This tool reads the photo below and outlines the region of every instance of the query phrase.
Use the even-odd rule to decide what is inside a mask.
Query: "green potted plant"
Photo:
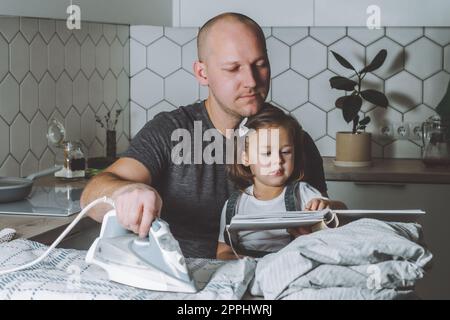
[[[388,104],[388,100],[384,94],[376,90],[370,89],[362,90],[362,83],[365,76],[369,73],[381,67],[385,60],[388,52],[383,48],[377,54],[371,62],[359,71],[356,70],[350,62],[336,52],[331,51],[336,60],[344,67],[353,71],[355,74],[350,77],[335,76],[329,79],[331,88],[351,93],[340,97],[335,101],[335,106],[342,110],[343,116],[347,123],[352,123],[352,131],[344,132],[338,132],[336,135],[336,156],[335,165],[340,166],[367,166],[371,165],[371,134],[364,131],[371,119],[367,116],[360,120],[359,113],[364,99],[365,100],[379,107],[387,108]]]

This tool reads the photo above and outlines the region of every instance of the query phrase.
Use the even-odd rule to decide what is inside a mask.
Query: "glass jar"
[[[84,177],[85,175],[86,164],[86,160],[80,144],[79,142],[72,141],[68,141],[63,144],[64,148],[64,169],[66,169],[66,178],[79,177]]]
[[[450,127],[448,122],[442,120],[438,117],[430,117],[427,121],[422,124],[423,152],[423,160],[426,166],[450,166]]]

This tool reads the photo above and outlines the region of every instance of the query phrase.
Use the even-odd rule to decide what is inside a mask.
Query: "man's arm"
[[[125,227],[133,231],[143,237],[148,233],[151,223],[155,216],[159,215],[162,203],[161,199],[156,190],[150,186],[152,181],[150,172],[143,164],[136,160],[131,158],[121,158],[110,166],[103,172],[92,178],[83,191],[80,201],[82,207],[84,207],[95,199],[105,196],[111,197],[115,203],[118,221]],[[101,222],[105,213],[111,209],[109,205],[104,205],[100,204],[89,211],[88,215],[96,221]]]

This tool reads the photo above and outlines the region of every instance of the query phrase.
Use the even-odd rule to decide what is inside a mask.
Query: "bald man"
[[[202,141],[191,141],[193,148],[200,143],[200,155],[209,142],[196,135],[195,130],[201,128],[202,132],[213,129],[222,137],[226,135],[226,130],[235,128],[243,118],[258,113],[263,106],[269,90],[270,70],[264,34],[258,24],[246,16],[228,12],[210,19],[200,30],[198,36],[198,60],[194,64],[194,73],[200,84],[208,87],[208,98],[204,101],[181,107],[174,111],[160,113],[145,125],[135,137],[126,153],[102,173],[91,180],[83,192],[81,200],[82,206],[104,195],[112,197],[115,202],[118,220],[125,227],[143,237],[147,235],[154,217],[160,216],[169,223],[172,232],[179,242],[185,256],[215,258],[221,211],[224,204],[234,188],[227,178],[225,160],[212,163],[193,159],[198,149],[183,155],[184,162],[174,161],[173,149],[180,141],[173,141],[173,133],[184,129],[192,138],[197,137]],[[305,180],[325,195],[327,191],[323,172],[322,159],[310,136],[306,134],[305,148],[306,156]],[[90,212],[91,217],[100,222],[109,208],[99,206]],[[223,138],[224,151],[227,139]]]

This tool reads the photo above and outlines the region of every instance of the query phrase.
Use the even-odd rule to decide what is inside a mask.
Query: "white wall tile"
[[[39,161],[39,170],[44,170],[53,166],[54,166],[55,162],[55,156],[49,148],[47,148],[43,154]]]
[[[33,119],[30,124],[30,133],[31,131],[30,140],[30,148],[33,153],[39,158],[41,157],[47,145],[47,140],[46,135],[48,127],[47,122],[41,112],[38,112]]]
[[[366,65],[368,65],[375,57],[381,49],[387,49],[387,55],[386,59],[381,67],[372,72],[383,79],[386,79],[399,72],[403,69],[404,63],[404,52],[403,47],[388,38],[383,38],[373,43],[367,47]]]
[[[386,28],[386,36],[387,36],[400,44],[404,46],[407,45],[415,40],[419,38],[423,35],[423,28],[419,27],[415,28],[405,27],[390,27]]]
[[[32,75],[29,72],[23,81],[20,86],[20,109],[22,113],[29,122],[34,116],[38,108],[38,84]]]
[[[444,71],[442,71],[424,81],[424,93],[423,102],[432,108],[436,108],[439,103],[442,99],[447,89],[450,79],[450,75]]]
[[[23,36],[19,32],[13,40],[10,45],[10,71],[17,81],[21,82],[30,68],[29,61],[30,61],[29,46]]]
[[[406,58],[405,61],[405,69],[423,80],[440,70],[442,63],[442,48],[428,39],[426,38],[422,38],[409,45],[405,49]]]
[[[181,49],[178,45],[171,41],[165,38],[161,38],[152,44],[147,48],[147,67],[159,75],[165,77],[171,73],[175,71],[181,67]]]
[[[89,81],[89,103],[95,112],[98,109],[100,105],[103,100],[103,81],[97,71],[95,71],[91,77]]]
[[[56,86],[55,82],[47,71],[39,84],[39,109],[43,114],[44,116],[48,118],[54,110],[56,103]]]
[[[20,113],[15,119],[10,128],[10,149],[11,153],[17,161],[22,162],[25,156],[29,149],[30,141],[29,124],[23,116]]]
[[[448,72],[450,73],[450,45],[447,45],[444,49],[444,69]]]
[[[113,42],[117,34],[117,25],[113,24],[103,24],[103,34],[105,38],[109,45],[111,45]]]
[[[98,42],[99,42],[103,34],[103,28],[102,24],[96,23],[89,23],[88,27],[89,33],[89,35],[96,46]]]
[[[355,41],[347,37],[340,40],[329,47],[328,68],[339,75],[345,76],[347,77],[353,75],[354,71],[346,68],[339,64],[333,55],[331,51],[333,51],[337,53],[346,59],[357,71],[361,70],[364,65],[365,61],[365,51],[364,47]]]
[[[128,75],[124,72],[126,71],[122,71],[119,76],[117,80],[117,99],[119,103],[122,107],[125,107],[128,103],[130,99],[130,81]]]
[[[403,71],[388,79],[385,83],[385,88],[387,96],[389,100],[390,105],[397,109],[397,110],[401,112],[405,112],[421,103],[422,95],[422,82],[418,79],[406,71]]]
[[[193,74],[193,68],[194,62],[198,59],[197,52],[197,47],[196,40],[194,40],[182,46],[182,68],[186,71],[192,74]]]
[[[313,103],[318,106],[323,110],[328,111],[335,108],[335,102],[337,98],[344,95],[345,92],[331,88],[329,81],[330,78],[337,75],[327,70],[314,77],[310,81],[310,95],[309,100]]]
[[[130,42],[130,70],[131,76],[133,76],[146,68],[147,61],[146,60],[147,53],[146,52],[146,47],[140,43],[133,39],[131,39]]]
[[[138,105],[132,102],[130,104],[130,134],[132,139],[146,123],[147,122],[146,115],[146,110],[142,108]]]
[[[199,85],[194,77],[194,76],[183,70],[179,70],[165,79],[165,99],[174,105],[179,106],[188,104],[193,103],[198,99],[199,89]]]
[[[23,161],[20,168],[22,177],[25,177],[31,174],[39,171],[38,166],[39,166],[39,162],[37,158],[30,152],[28,152]]]
[[[68,75],[64,72],[56,82],[56,105],[58,109],[59,109],[63,116],[66,115],[73,102],[73,93],[72,82]]]
[[[327,134],[326,131],[327,114],[312,104],[311,103],[307,103],[296,109],[291,113],[298,121],[301,125],[304,130],[309,133],[313,140],[316,140]]]
[[[87,37],[81,46],[80,57],[81,66],[80,67],[87,77],[90,77],[93,72],[95,69],[95,51],[96,49],[94,44],[90,37]]]
[[[18,17],[11,17],[3,16],[5,17],[0,17],[0,31],[7,41],[10,42],[19,31],[20,22]]]
[[[68,140],[79,141],[81,137],[81,125],[80,121],[81,117],[80,116],[77,112],[75,108],[71,108],[67,115],[66,114],[65,119],[66,139]]]
[[[382,128],[385,126],[394,125],[394,124],[402,122],[402,114],[398,111],[392,108],[388,107],[388,108],[377,107],[364,115],[369,116],[371,119],[370,123],[366,126],[366,131],[372,133],[372,139],[380,145],[384,145],[389,143],[393,140],[382,134]]]
[[[156,115],[162,112],[169,112],[175,110],[175,107],[171,104],[166,101],[163,101],[159,103],[151,108],[152,109],[147,110],[147,121],[149,121],[153,119]]]
[[[272,30],[272,35],[276,38],[282,41],[288,45],[290,46],[304,38],[308,36],[308,28],[306,27],[274,27]]]
[[[29,18],[21,17],[20,20],[20,30],[23,35],[29,43],[31,42],[38,31],[38,19],[34,18]]]
[[[47,45],[39,33],[33,40],[30,46],[30,70],[38,81],[42,78],[45,73],[47,69]]]
[[[0,84],[0,116],[9,124],[11,124],[14,118],[19,111],[19,86],[15,79],[9,74],[3,80]]]
[[[266,42],[267,44],[268,55],[270,63],[271,69],[271,77],[275,77],[289,68],[289,59],[290,55],[288,46],[284,44],[280,41],[273,37],[269,37]]]
[[[110,48],[107,42],[104,37],[102,37],[96,46],[95,61],[96,59],[96,68],[99,73],[104,78],[110,66]]]
[[[326,136],[314,142],[316,145],[321,155],[330,157],[335,156],[336,152],[335,151],[336,145],[335,140],[328,136]]]
[[[322,43],[326,45],[329,45],[338,40],[342,38],[346,35],[346,30],[345,28],[337,27],[339,28],[333,27],[311,27],[310,30],[310,36],[318,40]]]
[[[60,75],[64,69],[64,46],[58,36],[54,35],[50,42],[48,46],[48,70],[54,79],[58,79]]]
[[[73,82],[73,104],[80,114],[81,113],[84,112],[83,111],[87,106],[89,102],[89,84],[88,80],[82,72],[80,72],[76,77]]]
[[[390,144],[384,147],[384,158],[402,158],[409,159],[407,158],[416,159],[421,158],[421,148],[417,145],[410,141],[406,140],[397,140]]]
[[[291,70],[290,70],[275,78],[272,82],[272,100],[279,104],[283,107],[288,110],[293,110],[308,101],[308,82],[305,78]]]
[[[93,110],[89,107],[87,107],[84,111],[81,116],[81,138],[84,142],[86,145],[90,146],[95,138],[96,132],[96,126],[98,125],[95,121],[95,114]]]
[[[327,68],[327,51],[326,47],[314,39],[309,37],[299,42],[292,47],[291,52],[291,68],[303,75],[307,78],[309,78],[323,71]]]
[[[39,32],[43,39],[44,39],[47,44],[53,36],[56,31],[55,24],[55,20],[47,19],[39,19]]]
[[[446,27],[426,27],[425,30],[425,36],[426,36],[431,39],[443,46],[450,44],[450,28]]]
[[[1,117],[0,120],[0,146],[2,146],[0,149],[0,166],[9,154],[9,146],[10,139],[9,134],[9,126]],[[7,146],[8,146],[8,147],[4,147]]]
[[[421,123],[425,121],[427,119],[432,116],[436,116],[436,112],[432,109],[428,107],[422,104],[404,114],[404,121],[410,123]]]
[[[131,26],[130,29],[130,36],[131,38],[136,40],[146,46],[147,46],[154,41],[163,36],[163,29],[162,27],[154,26]]]
[[[149,70],[146,70],[131,78],[131,84],[130,97],[132,101],[134,101],[143,107],[148,108],[155,104],[163,99],[163,79],[158,76]]]
[[[116,38],[112,44],[111,47],[111,69],[116,77],[118,77],[123,68],[124,60],[123,51],[123,47],[119,40]]]
[[[77,41],[74,36],[71,36],[67,42],[65,46],[65,69],[71,79],[74,79],[77,73],[79,72],[81,64],[81,51],[79,43]]]
[[[8,157],[3,163],[0,167],[0,176],[14,176],[19,177],[20,175],[20,165],[12,156],[8,156]]]
[[[1,37],[0,38],[0,79],[4,79],[3,78],[8,72],[9,68],[8,63],[9,65],[9,46],[7,42]]]
[[[169,27],[164,29],[164,33],[166,37],[172,40],[181,46],[194,39],[197,37],[198,29],[199,28],[171,28]]]
[[[107,108],[110,109],[112,108],[117,99],[117,80],[111,70],[106,74],[103,84],[104,82],[104,87],[103,100]]]
[[[384,28],[376,29],[371,29],[364,27],[349,27],[348,30],[348,36],[365,46],[366,46],[383,37],[384,35]]]
[[[56,20],[55,22],[56,32],[58,36],[64,44],[65,43],[66,43],[70,36],[71,36],[72,32],[71,30],[67,28],[67,24],[65,20]]]

